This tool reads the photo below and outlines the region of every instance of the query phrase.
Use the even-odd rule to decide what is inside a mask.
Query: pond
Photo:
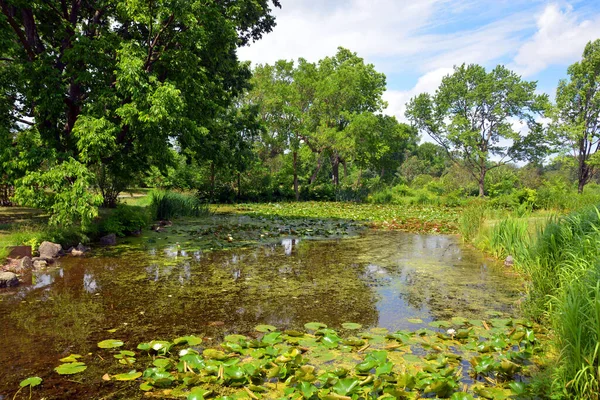
[[[101,355],[97,359],[100,365],[91,367],[83,374],[68,379],[53,372],[60,359],[72,353],[95,355],[97,341],[112,338],[135,344],[154,339],[169,339],[188,334],[217,339],[231,333],[250,334],[257,324],[268,324],[283,329],[300,329],[307,322],[320,321],[335,329],[347,322],[360,323],[364,328],[381,327],[393,331],[401,329],[416,330],[435,320],[447,320],[458,316],[470,319],[481,319],[491,316],[510,318],[518,313],[517,303],[524,291],[523,282],[477,251],[462,244],[458,236],[422,235],[391,231],[367,230],[352,237],[321,240],[287,237],[249,247],[207,252],[186,249],[184,245],[137,238],[108,250],[97,250],[85,258],[64,257],[54,270],[34,272],[29,285],[1,293],[0,308],[2,347],[0,354],[0,399],[13,394],[22,379],[36,374],[44,379],[42,395],[48,398],[99,398],[116,390],[98,379],[104,374]]]

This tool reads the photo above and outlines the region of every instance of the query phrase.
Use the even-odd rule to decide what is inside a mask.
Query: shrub
[[[149,212],[147,208],[136,206],[131,206],[120,204],[117,208],[113,210],[107,218],[101,223],[101,231],[104,233],[114,233],[121,237],[141,229],[149,224],[150,220]]]
[[[169,191],[154,191],[150,193],[151,204],[150,206],[153,218],[159,220],[166,220],[177,217],[198,217],[208,215],[209,211],[208,205],[195,196]]]

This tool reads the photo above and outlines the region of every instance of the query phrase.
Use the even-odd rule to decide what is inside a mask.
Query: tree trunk
[[[331,160],[332,164],[332,180],[334,185],[339,185],[339,156],[335,155],[333,155]]]
[[[578,194],[582,194],[584,190],[585,183],[584,180],[580,179],[579,178],[578,187]]]
[[[590,167],[585,163],[585,159],[582,157],[580,157],[578,169],[578,194],[582,194],[585,186],[588,182],[590,177]]]
[[[237,177],[237,182],[238,190],[237,194],[238,200],[239,201],[241,197],[241,174],[242,173],[238,172]]]
[[[485,198],[485,178],[486,172],[487,172],[485,167],[482,167],[480,172],[479,183],[479,197],[483,198],[484,196]]]
[[[210,169],[210,202],[212,203],[214,199],[215,181],[215,169],[214,162],[211,162]]]
[[[380,177],[382,180],[385,174],[385,167],[382,167],[380,175]]]
[[[293,165],[294,185],[295,198],[297,202],[299,199],[298,181],[297,166],[297,151],[293,151]]]
[[[322,160],[320,156],[317,161],[317,166],[310,179],[309,184],[311,185],[315,182],[319,172],[322,167]]]

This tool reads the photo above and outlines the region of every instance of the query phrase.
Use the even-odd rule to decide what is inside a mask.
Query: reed
[[[195,196],[169,191],[154,191],[150,193],[151,210],[156,220],[166,220],[178,217],[199,217],[209,215],[209,205],[203,202]]]

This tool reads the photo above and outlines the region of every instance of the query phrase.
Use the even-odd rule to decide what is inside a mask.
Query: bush
[[[169,191],[152,191],[150,195],[151,204],[150,207],[153,218],[157,220],[166,220],[177,217],[198,217],[208,215],[209,213],[208,205],[195,196]]]
[[[121,204],[115,209],[111,213],[101,224],[101,231],[104,233],[114,233],[122,237],[126,235],[137,231],[148,225],[150,222],[150,216],[147,208],[136,206],[130,206]]]

